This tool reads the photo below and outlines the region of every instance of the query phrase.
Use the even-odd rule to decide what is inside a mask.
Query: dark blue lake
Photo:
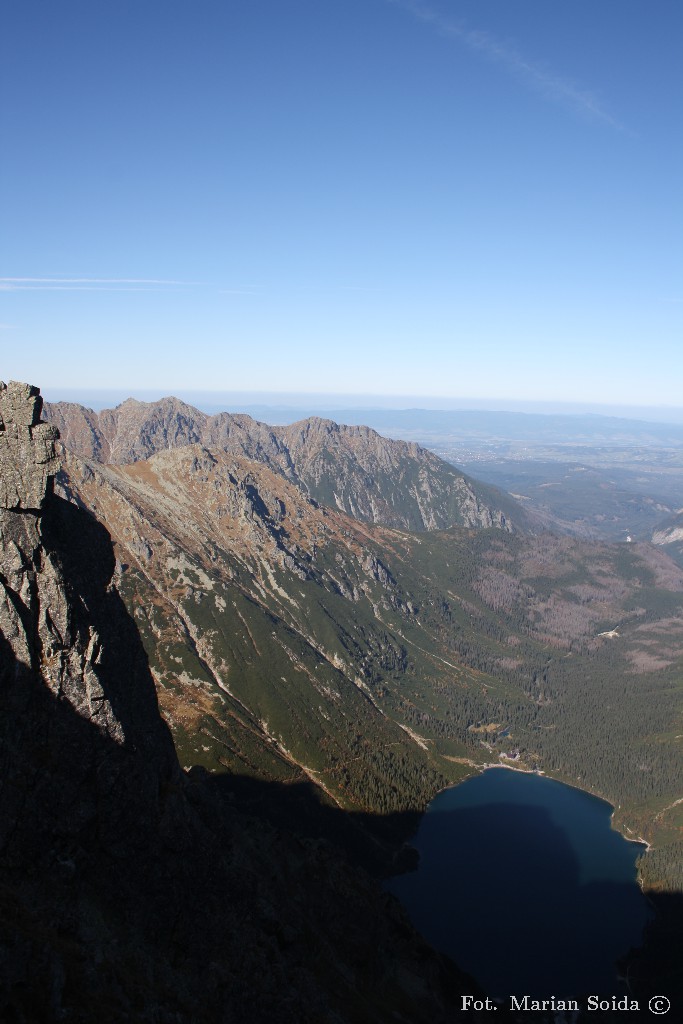
[[[636,859],[644,847],[626,840],[610,828],[611,806],[587,793],[537,775],[495,768],[439,794],[431,803],[412,842],[420,854],[419,870],[391,879],[387,888],[401,900],[417,928],[437,948],[447,953],[464,969],[473,974],[490,995],[504,997],[520,992],[538,996],[576,996],[589,993],[613,995],[625,991],[618,980],[615,961],[639,943],[648,914],[647,904],[636,882]]]

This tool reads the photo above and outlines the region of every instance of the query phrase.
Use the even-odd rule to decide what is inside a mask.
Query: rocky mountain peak
[[[60,467],[55,451],[55,442],[59,436],[58,430],[52,425],[41,420],[42,399],[38,388],[28,384],[11,381],[7,385],[0,380],[0,507],[17,510],[40,509],[52,484],[52,478]]]

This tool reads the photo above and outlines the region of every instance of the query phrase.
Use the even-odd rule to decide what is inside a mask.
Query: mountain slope
[[[447,779],[431,765],[430,754],[384,711],[373,690],[382,670],[400,672],[408,660],[403,640],[387,630],[381,615],[399,609],[410,617],[409,601],[377,555],[377,538],[362,524],[310,501],[295,487],[262,465],[192,445],[130,466],[106,467],[66,459],[67,492],[106,521],[115,540],[121,573],[120,584],[138,621],[160,689],[161,704],[174,725],[177,744],[185,761],[273,778],[313,779],[340,802],[366,810],[418,810]],[[367,802],[356,790],[375,776],[375,798]],[[379,532],[383,540],[393,543],[396,535]],[[386,752],[382,764],[372,765],[382,751]]]
[[[324,815],[335,814],[333,832],[351,850],[371,831],[378,843],[410,835],[417,813],[444,779],[457,779],[486,762],[541,769],[612,801],[616,826],[632,837],[645,836],[652,844],[639,869],[648,890],[682,891],[683,865],[680,738],[683,728],[683,574],[662,550],[647,544],[598,544],[549,535],[511,535],[508,531],[457,528],[414,534],[360,522],[312,500],[285,469],[246,459],[222,448],[183,444],[129,464],[110,465],[69,457],[61,487],[71,501],[96,510],[112,531],[117,557],[117,584],[140,628],[163,708],[184,764],[202,764],[221,792],[277,823],[293,818],[306,835],[332,834],[301,797],[311,782],[321,796]],[[663,937],[677,927],[677,902],[657,900],[667,910]]]
[[[127,466],[104,466],[68,457],[64,491],[106,521],[115,541],[122,593],[137,620],[183,763],[270,779],[311,779],[339,805],[365,813],[417,813],[440,786],[491,760],[543,768],[612,800],[622,827],[675,842],[679,816],[680,750],[675,738],[683,725],[680,668],[683,663],[683,572],[651,545],[607,545],[551,536],[523,537],[501,531],[453,529],[414,535],[364,523],[318,504],[262,464],[196,445],[167,451]]]
[[[485,484],[480,485],[417,444],[386,439],[367,427],[343,426],[316,417],[283,427],[270,427],[243,415],[220,414],[210,417],[172,397],[151,404],[129,399],[115,409],[97,413],[67,402],[46,406],[46,417],[58,427],[64,446],[79,456],[109,464],[126,464],[148,458],[161,451],[198,443],[263,463],[295,484],[317,501],[347,512],[360,520],[411,530],[432,530],[457,525],[521,530],[532,528],[534,520],[507,494]]]
[[[476,986],[424,944],[395,903],[326,839],[349,828],[332,808],[319,805],[308,788],[252,783],[247,814],[241,801],[200,770],[185,774],[177,762],[167,727],[159,716],[154,687],[139,636],[115,586],[115,557],[107,530],[88,512],[52,493],[55,430],[41,422],[38,390],[11,383],[0,387],[0,479],[13,482],[0,503],[0,759],[0,1018],[18,1024],[67,1020],[80,1024],[134,1020],[140,1024],[326,1024],[387,1024],[391,1021],[442,1022],[456,1020],[462,992],[477,993]],[[269,804],[286,807],[290,831],[277,829],[258,812]],[[301,804],[314,825],[315,841],[295,830],[303,819]]]

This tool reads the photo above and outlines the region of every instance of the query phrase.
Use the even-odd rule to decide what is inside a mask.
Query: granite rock
[[[55,450],[55,442],[59,436],[57,428],[41,420],[42,404],[39,389],[27,384],[11,381],[8,386],[0,380],[0,507],[7,509],[39,509],[51,487],[52,479],[59,469],[59,462]]]

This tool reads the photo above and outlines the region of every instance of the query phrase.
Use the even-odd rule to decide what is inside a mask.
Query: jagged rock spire
[[[38,388],[28,384],[11,381],[8,386],[0,380],[0,507],[15,510],[37,510],[41,508],[45,497],[52,485],[52,478],[61,467],[53,444],[60,434],[55,427],[40,420],[43,402]]]

